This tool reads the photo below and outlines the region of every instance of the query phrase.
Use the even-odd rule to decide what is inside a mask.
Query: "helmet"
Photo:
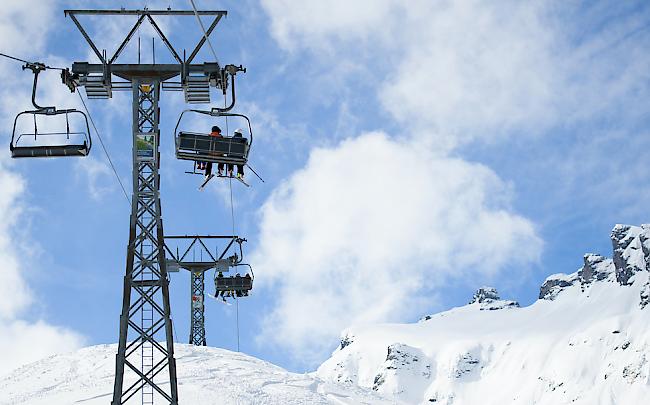
[[[221,130],[218,126],[217,126],[216,125],[212,127],[211,131],[214,132],[219,132],[220,134]]]
[[[243,133],[244,133],[242,128],[239,128],[235,130],[234,133],[235,134],[243,135]]]

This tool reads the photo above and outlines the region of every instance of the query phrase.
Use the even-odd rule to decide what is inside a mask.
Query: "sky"
[[[254,294],[230,307],[209,299],[206,308],[208,345],[236,349],[237,307],[242,351],[296,371],[314,370],[336,348],[341,331],[354,324],[415,321],[426,314],[465,304],[478,287],[491,284],[505,297],[528,305],[536,300],[542,281],[551,274],[578,270],[587,251],[611,256],[609,233],[616,223],[647,224],[650,176],[645,168],[649,150],[650,8],[645,2],[583,1],[564,2],[387,0],[296,2],[284,0],[196,1],[198,8],[229,10],[211,38],[220,63],[244,64],[248,72],[238,75],[236,110],[251,117],[255,139],[249,162],[266,182],[247,175],[251,188],[233,183],[233,225],[229,183],[212,181],[203,193],[196,190],[202,178],[185,174],[192,166],[173,157],[173,130],[184,105],[181,93],[164,92],[161,101],[161,194],[165,234],[224,234],[233,231],[247,238],[246,257],[256,271]],[[81,159],[11,160],[8,149],[0,158],[0,345],[3,355],[0,373],[49,354],[117,340],[130,209],[96,136],[91,156]],[[74,61],[93,61],[94,56],[63,10],[67,8],[105,8],[105,1],[9,1],[0,9],[0,52],[57,66],[69,66]],[[131,159],[130,93],[116,92],[111,100],[91,100],[87,103],[119,176],[130,191]],[[1,125],[8,145],[15,115],[30,107],[31,74],[14,61],[0,59]],[[189,331],[189,275],[171,274],[171,298],[176,340],[186,342]],[[100,49],[114,50],[134,21],[106,17],[82,20]],[[61,85],[56,73],[43,73],[37,95],[43,104],[80,108],[78,97]],[[191,48],[201,34],[195,19],[161,19],[160,24],[178,49]],[[189,1],[133,1],[115,2],[114,7],[191,9]],[[143,62],[151,61],[151,28],[141,28]],[[155,44],[156,62],[170,58],[160,41]],[[130,46],[121,58],[134,61],[135,48]],[[215,59],[206,48],[198,57],[210,62]]]

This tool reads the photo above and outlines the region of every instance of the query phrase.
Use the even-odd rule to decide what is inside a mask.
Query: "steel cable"
[[[78,90],[78,95],[87,114],[98,138],[112,170],[123,192],[129,206],[131,205],[131,201],[125,188],[119,176],[113,163],[109,153],[97,128],[95,124],[94,120],[80,92]]]

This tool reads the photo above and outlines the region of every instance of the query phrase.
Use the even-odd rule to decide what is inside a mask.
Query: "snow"
[[[616,227],[612,234],[614,249],[618,249],[621,260],[617,267],[612,260],[596,255],[586,255],[584,267],[578,273],[552,275],[545,281],[562,281],[551,286],[552,294],[544,294],[533,305],[523,308],[511,306],[486,312],[475,303],[426,317],[414,324],[384,324],[348,328],[344,334],[344,342],[318,370],[316,374],[325,380],[372,389],[405,403],[427,403],[465,405],[530,404],[636,405],[646,403],[650,393],[650,312],[647,306],[650,287],[647,250],[640,249],[650,230],[645,227]],[[614,275],[619,269],[631,269],[631,277],[618,280]],[[389,355],[398,348],[401,356]]]
[[[327,382],[312,374],[298,374],[289,372],[279,367],[247,355],[214,348],[175,344],[177,362],[179,398],[180,404],[387,404],[392,403],[371,390],[355,387],[344,387],[337,383]],[[0,379],[0,404],[5,405],[27,404],[31,405],[76,404],[109,404],[112,398],[116,345],[101,345],[85,348],[69,354],[53,356],[22,367]],[[129,403],[140,404],[140,396],[136,395]],[[161,377],[159,381],[164,382],[166,377]]]
[[[467,305],[424,317],[414,324],[383,324],[352,327],[343,332],[340,347],[312,374],[297,374],[249,356],[220,349],[182,345],[175,345],[181,404],[409,404],[431,403],[449,405],[563,405],[644,405],[650,397],[650,239],[650,226],[639,227],[618,226],[612,231],[613,259],[594,254],[585,254],[583,267],[572,274],[558,274],[548,277],[540,289],[540,299],[528,307],[519,307],[515,301],[503,300],[493,287],[481,287]],[[54,356],[18,369],[0,379],[0,404],[107,404],[111,398],[116,345],[105,345],[86,348],[70,354]]]

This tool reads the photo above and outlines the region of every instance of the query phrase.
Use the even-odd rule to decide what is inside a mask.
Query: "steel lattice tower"
[[[217,62],[192,63],[226,11],[145,10],[65,10],[65,15],[70,17],[96,56],[100,63],[74,62],[71,70],[73,75],[68,78],[67,85],[84,87],[89,99],[110,99],[114,91],[132,91],[133,122],[132,126],[133,190],[126,268],[123,285],[123,297],[118,348],[112,405],[122,405],[134,399],[140,392],[142,404],[153,404],[155,399],[163,399],[165,404],[178,405],[177,379],[173,345],[173,330],[170,312],[169,285],[160,199],[159,154],[160,133],[159,128],[160,119],[159,100],[164,81],[167,90],[184,92],[186,103],[210,103],[210,86],[220,88],[225,96],[230,76],[232,95],[234,105],[234,75],[245,69],[229,65],[223,67]],[[134,16],[138,19],[111,57],[98,49],[80,22],[77,16]],[[209,16],[212,20],[203,36],[187,56],[185,52],[179,53],[169,41],[155,21],[155,16],[186,16],[190,17]],[[117,63],[118,59],[144,21],[149,22],[169,51],[174,61],[168,63],[141,63],[139,46],[137,63]],[[201,290],[201,316],[203,316],[203,291]],[[169,80],[179,76],[181,81],[174,83]],[[202,339],[205,345],[205,329]]]
[[[178,404],[175,358],[174,360],[172,322],[170,317],[169,280],[165,266],[163,243],[163,231],[159,188],[160,184],[159,169],[159,111],[160,81],[155,79],[134,79],[132,83],[133,99],[133,192],[132,207],[122,312],[120,318],[120,336],[116,367],[115,384],[112,405],[123,404],[140,390],[143,404],[152,403],[156,393],[163,397],[171,404]],[[154,377],[166,369],[169,373],[170,387],[167,391],[153,381]],[[124,388],[124,373],[125,365],[139,376],[138,381]],[[140,312],[140,325],[133,321]]]
[[[204,286],[205,275],[205,271],[191,271],[191,295],[192,299],[191,312],[190,344],[198,346],[206,346],[205,315],[204,296],[205,284]]]

